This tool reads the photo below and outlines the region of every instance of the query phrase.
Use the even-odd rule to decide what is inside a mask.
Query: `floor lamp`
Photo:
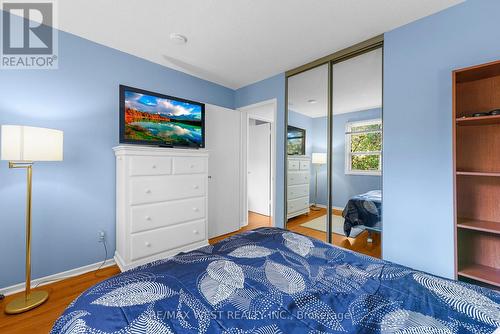
[[[327,154],[325,153],[312,153],[312,164],[314,165],[315,169],[315,190],[314,203],[311,207],[311,210],[316,211],[320,210],[320,209],[317,205],[318,182],[318,172],[322,165],[326,164],[327,162]]]
[[[10,314],[15,314],[24,312],[34,308],[40,305],[48,299],[48,293],[45,291],[31,291],[31,211],[32,189],[32,169],[34,161],[61,161],[63,158],[63,131],[35,127],[8,125],[1,125],[1,145],[1,160],[5,160],[9,161],[9,168],[20,169],[26,169],[27,175],[26,218],[26,260],[25,264],[26,274],[26,284],[24,296],[13,300],[5,306],[5,313]]]

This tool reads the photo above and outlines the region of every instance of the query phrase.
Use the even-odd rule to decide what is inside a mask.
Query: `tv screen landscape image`
[[[121,111],[120,138],[120,143],[129,143],[159,145],[178,147],[182,146],[187,147],[199,148],[204,147],[204,104],[125,86],[120,86],[120,107]]]

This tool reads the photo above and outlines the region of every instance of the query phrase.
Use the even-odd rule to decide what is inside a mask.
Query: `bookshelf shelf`
[[[464,126],[472,126],[485,125],[489,125],[500,124],[500,115],[492,115],[492,116],[470,117],[461,118],[457,118],[456,121],[457,125]]]

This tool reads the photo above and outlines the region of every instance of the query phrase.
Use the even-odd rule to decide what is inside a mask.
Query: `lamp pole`
[[[48,293],[45,291],[37,291],[31,292],[31,232],[32,210],[32,172],[33,162],[25,162],[21,163],[9,162],[9,168],[16,169],[25,168],[27,173],[26,210],[26,247],[25,270],[26,277],[24,298],[15,299],[5,306],[5,313],[10,314],[18,314],[27,311],[40,305],[48,299]]]
[[[320,167],[320,164],[314,164],[315,170],[315,191],[314,204],[311,208],[311,210],[315,211],[319,211],[320,209],[321,208],[317,207],[317,203],[318,185],[318,171]]]

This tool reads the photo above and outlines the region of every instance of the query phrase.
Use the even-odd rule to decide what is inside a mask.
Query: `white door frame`
[[[271,99],[236,109],[242,112],[241,133],[242,133],[241,144],[241,188],[241,199],[240,203],[241,219],[240,227],[248,225],[248,191],[247,186],[248,174],[248,134],[249,120],[252,119],[268,122],[271,124],[271,211],[271,225],[275,227],[276,180],[276,149],[277,145],[276,140],[277,103],[277,99]],[[272,106],[273,118],[268,118],[250,114],[253,109],[263,106]]]

